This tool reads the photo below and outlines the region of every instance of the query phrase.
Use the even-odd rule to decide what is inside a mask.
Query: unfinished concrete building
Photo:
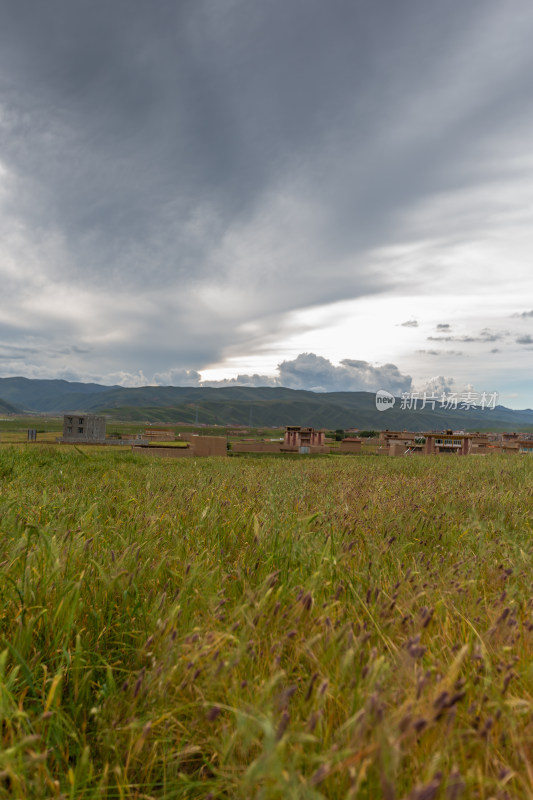
[[[69,414],[64,416],[63,421],[63,432],[62,441],[66,442],[87,443],[101,443],[105,442],[106,434],[106,417],[88,414]]]

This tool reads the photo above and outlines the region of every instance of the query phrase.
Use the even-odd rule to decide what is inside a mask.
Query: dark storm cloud
[[[533,14],[503,15],[497,0],[427,4],[426,0],[407,0],[402,5],[351,0],[269,0],[157,0],[49,0],[38,3],[2,3],[0,19],[0,277],[13,314],[57,353],[66,338],[71,349],[63,369],[162,373],[199,369],[223,357],[229,348],[249,347],[248,322],[257,325],[256,348],[274,331],[283,331],[287,315],[295,309],[385,292],[419,290],[421,274],[416,264],[397,265],[368,255],[411,238],[405,215],[431,196],[460,191],[487,178],[478,153],[488,130],[495,141],[529,129],[523,97],[528,94],[533,54],[528,46]],[[40,307],[28,297],[30,287],[43,298]],[[57,286],[66,291],[54,307]]]

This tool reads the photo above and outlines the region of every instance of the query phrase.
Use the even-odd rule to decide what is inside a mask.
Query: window
[[[83,425],[84,421],[84,419],[83,418],[79,418],[79,422],[78,423],[79,425]]]
[[[442,445],[443,441],[443,440],[439,438],[440,439],[435,439],[435,444],[438,445]]]
[[[444,441],[444,445],[449,446],[453,445],[452,444],[452,440],[450,439],[445,439]]]
[[[83,434],[83,429],[84,431],[83,427],[78,427],[78,432],[79,434]]]
[[[454,439],[453,441],[453,445],[456,446],[461,446],[462,444],[462,440],[458,439]]]

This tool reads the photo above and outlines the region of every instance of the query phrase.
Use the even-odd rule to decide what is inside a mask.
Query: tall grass
[[[285,460],[253,459],[154,461],[128,454],[29,448],[0,450],[0,798],[374,798],[424,800],[435,798],[533,798],[533,463],[527,457]]]

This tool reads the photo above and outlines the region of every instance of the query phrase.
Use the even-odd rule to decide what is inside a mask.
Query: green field
[[[123,452],[64,449],[44,446],[0,448],[0,798],[243,798],[356,798],[397,800],[533,798],[533,461],[527,457],[258,459],[153,460]]]

